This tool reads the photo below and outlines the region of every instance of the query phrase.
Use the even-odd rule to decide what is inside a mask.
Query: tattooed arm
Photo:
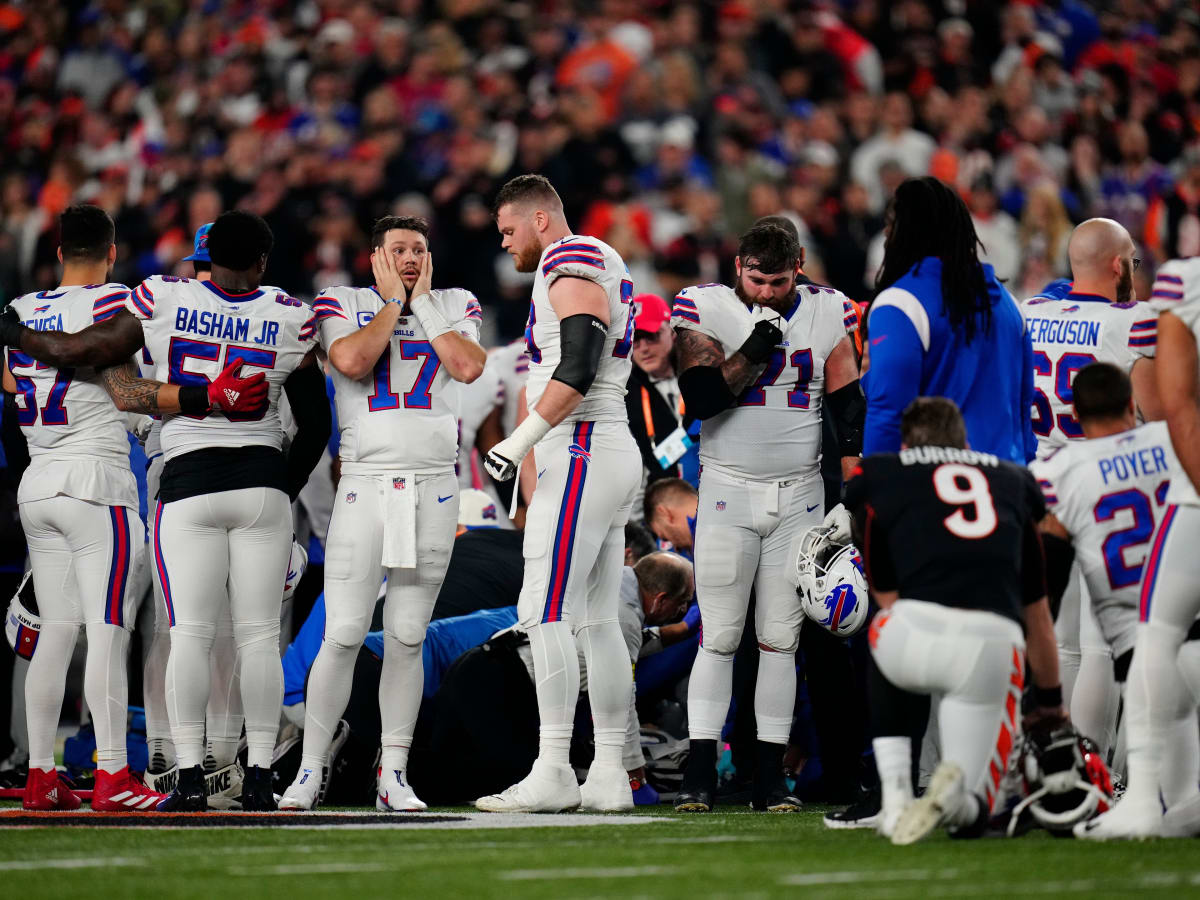
[[[119,410],[150,415],[176,414],[181,411],[179,398],[180,386],[158,382],[140,377],[136,365],[130,361],[104,369],[99,372],[105,388]]]
[[[120,310],[109,318],[75,333],[52,331],[35,331],[16,323],[10,325],[4,333],[6,343],[19,349],[40,362],[59,368],[116,366],[127,360],[144,346],[144,335],[141,322],[127,310]]]
[[[737,396],[757,379],[765,368],[765,364],[755,364],[739,352],[734,352],[727,360],[718,341],[707,335],[690,328],[676,328],[675,348],[677,356],[677,374],[681,375],[687,370],[696,366],[715,367],[719,369],[731,393]]]

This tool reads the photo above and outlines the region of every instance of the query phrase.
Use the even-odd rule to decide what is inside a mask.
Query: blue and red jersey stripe
[[[161,535],[162,515],[164,504],[159,500],[155,510],[154,545],[154,557],[160,585],[163,595],[168,617],[168,625],[175,626],[175,620],[171,589],[161,542]]]
[[[586,421],[577,423],[572,433],[572,442],[568,449],[571,458],[552,549],[551,567],[542,623],[561,621],[569,578],[577,527],[580,517],[583,495],[586,481],[594,423]]]
[[[105,623],[120,626],[124,626],[124,601],[130,572],[132,553],[131,540],[127,509],[122,506],[109,506],[110,519],[113,529],[113,548],[106,591],[105,616]]]
[[[1139,619],[1142,623],[1148,621],[1152,604],[1153,594],[1159,572],[1161,559],[1170,529],[1172,525],[1178,509],[1178,505],[1172,504],[1165,510],[1163,518],[1158,528],[1150,554],[1146,560],[1142,581],[1139,609]]]

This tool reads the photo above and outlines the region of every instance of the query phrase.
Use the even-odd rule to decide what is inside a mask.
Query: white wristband
[[[444,317],[434,304],[430,293],[424,293],[410,300],[410,308],[420,322],[428,340],[432,341],[453,330]]]
[[[509,448],[514,454],[511,458],[514,463],[519,461],[550,431],[552,426],[534,410],[529,410],[527,418],[521,423],[505,441]]]

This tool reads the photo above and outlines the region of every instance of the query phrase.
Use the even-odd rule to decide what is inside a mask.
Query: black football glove
[[[774,323],[761,318],[755,325],[751,333],[738,351],[753,363],[758,364],[765,363],[774,349],[781,343],[783,338],[782,332]]]
[[[10,303],[0,313],[0,346],[6,346],[19,347],[20,336],[25,329],[14,307]]]

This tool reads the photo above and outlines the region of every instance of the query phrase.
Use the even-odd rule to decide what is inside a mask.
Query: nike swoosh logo
[[[449,495],[445,497],[438,497],[438,502],[443,503],[452,498],[455,495]]]
[[[818,508],[819,504],[816,504],[812,506],[807,506],[806,509],[807,512],[811,512]]]
[[[870,342],[872,346],[876,345],[880,343],[886,339],[887,335],[885,335],[872,339]]]

